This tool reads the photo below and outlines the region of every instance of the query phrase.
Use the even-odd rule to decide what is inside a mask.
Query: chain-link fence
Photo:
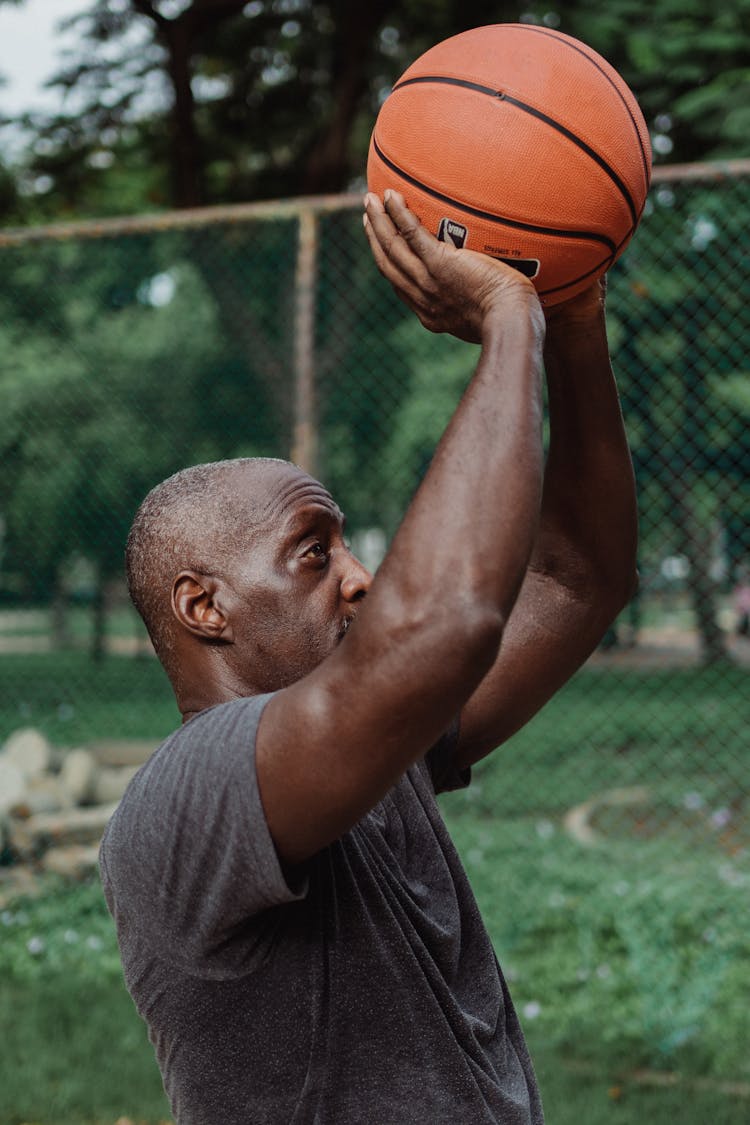
[[[608,298],[610,342],[635,462],[640,501],[640,591],[587,665],[527,729],[477,770],[474,786],[444,804],[535,1044],[581,1058],[609,1049],[625,1068],[685,1069],[718,1082],[750,1083],[747,991],[750,867],[748,732],[750,725],[750,160],[717,167],[658,169],[641,227],[622,261],[611,272]],[[38,727],[59,748],[124,737],[157,741],[177,720],[171,694],[124,595],[121,552],[133,511],[150,486],[187,463],[248,454],[290,456],[324,480],[347,514],[356,550],[375,567],[428,462],[476,358],[474,348],[424,332],[377,274],[362,235],[360,199],[346,196],[0,234],[0,337],[3,342],[0,504],[0,741],[18,728]]]

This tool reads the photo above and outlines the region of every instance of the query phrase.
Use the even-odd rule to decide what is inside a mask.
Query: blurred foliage
[[[676,162],[747,155],[750,132],[750,0],[718,5],[702,0],[611,0],[605,5],[586,0],[540,9],[484,0],[373,0],[363,7],[343,0],[194,0],[176,5],[150,0],[81,0],[81,14],[69,21],[79,36],[77,48],[51,79],[61,96],[59,112],[23,118],[27,146],[8,180],[0,178],[0,213],[15,224],[69,216],[117,214],[168,207],[337,192],[362,187],[370,131],[379,107],[394,81],[412,60],[435,42],[468,28],[490,23],[526,21],[555,28],[588,42],[615,66],[637,94],[652,132],[656,160]]]
[[[99,238],[32,239],[0,249],[0,340],[6,360],[0,371],[4,408],[0,420],[0,510],[4,517],[0,592],[5,599],[46,601],[70,586],[69,570],[82,553],[94,567],[96,589],[120,574],[124,539],[137,503],[151,486],[187,463],[246,454],[289,456],[294,448],[296,355],[310,354],[316,385],[317,464],[311,465],[345,507],[353,533],[379,528],[391,536],[418,483],[476,361],[476,348],[425,332],[374,269],[357,211],[345,197],[339,210],[321,211],[316,220],[315,273],[305,280],[298,275],[298,217],[247,216],[140,231],[132,224]],[[687,560],[687,584],[707,660],[724,660],[727,645],[718,624],[717,596],[728,593],[739,566],[750,557],[750,406],[747,393],[750,280],[746,266],[748,178],[662,179],[652,189],[640,231],[609,275],[609,338],[634,458],[641,502],[641,568],[644,594],[651,598],[672,587],[660,569],[670,555]],[[297,298],[312,289],[315,326],[312,339],[298,339]]]

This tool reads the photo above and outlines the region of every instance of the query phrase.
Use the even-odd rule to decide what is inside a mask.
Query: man
[[[136,517],[127,548],[131,591],[171,680],[185,722],[138,773],[108,827],[101,851],[102,882],[116,923],[128,988],[148,1027],[178,1125],[539,1124],[543,1113],[522,1032],[470,888],[437,809],[434,792],[467,784],[471,766],[523,725],[588,656],[633,590],[636,524],[632,471],[607,350],[602,285],[544,315],[529,281],[488,257],[440,243],[423,229],[395,192],[365,200],[365,228],[377,266],[426,327],[482,344],[477,368],[375,580],[348,551],[341,512],[323,486],[286,462],[243,460],[187,469],[152,491]],[[542,451],[542,358],[545,335],[551,435],[546,471]]]

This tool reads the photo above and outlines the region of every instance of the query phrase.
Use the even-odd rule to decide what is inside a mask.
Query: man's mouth
[[[339,631],[338,640],[341,641],[348,631],[354,619],[353,617],[345,617],[342,621],[341,626]]]

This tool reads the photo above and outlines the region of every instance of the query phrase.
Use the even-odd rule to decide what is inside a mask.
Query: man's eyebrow
[[[330,506],[313,502],[309,505],[295,512],[290,518],[288,528],[284,536],[285,541],[293,540],[322,523],[335,524],[343,531],[346,523],[346,518],[337,505]]]

